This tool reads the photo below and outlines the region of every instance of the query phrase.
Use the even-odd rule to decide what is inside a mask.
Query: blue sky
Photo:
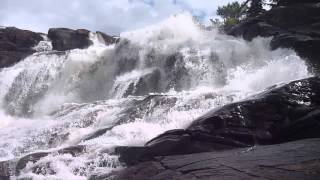
[[[171,15],[187,11],[198,17],[204,22],[208,22],[209,19],[216,16],[215,14],[217,7],[236,0],[1,0],[0,13],[0,25],[7,26],[14,26],[40,32],[47,32],[48,28],[53,27],[83,28],[95,31],[99,30],[107,33],[116,35],[124,31],[128,31],[161,21]]]

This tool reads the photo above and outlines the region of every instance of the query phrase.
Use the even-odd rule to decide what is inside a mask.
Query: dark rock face
[[[120,160],[129,164],[134,164],[138,162],[152,159],[156,156],[163,156],[179,154],[186,154],[213,151],[218,151],[242,147],[249,147],[258,144],[274,144],[306,138],[313,138],[320,137],[320,78],[314,77],[289,83],[280,87],[273,87],[262,93],[243,101],[230,104],[214,109],[203,116],[197,119],[185,130],[174,130],[166,132],[150,141],[143,147],[120,147],[116,148],[116,152],[121,155]]]
[[[316,3],[320,2],[319,0],[279,0],[278,5],[288,5],[298,3]]]
[[[28,162],[30,162],[34,163],[41,159],[42,158],[49,155],[49,152],[37,152],[39,153],[35,153],[27,155],[18,160],[16,167],[16,171],[15,174],[18,175],[19,175],[21,170],[25,168]]]
[[[301,0],[289,1],[284,0],[279,2],[279,6],[274,8],[255,18],[250,19],[236,26],[229,31],[228,34],[236,36],[241,36],[248,41],[258,36],[265,37],[274,36],[271,45],[271,49],[282,48],[292,48],[301,56],[307,59],[315,68],[315,70],[319,70],[320,64],[320,51],[318,50],[320,47],[320,1],[316,0],[301,1]]]
[[[147,94],[149,92],[155,92],[159,91],[160,88],[158,87],[160,82],[161,74],[160,70],[157,69],[148,74],[145,75],[140,78],[139,79],[137,83],[133,82],[129,85],[129,87],[124,95],[124,97],[128,97],[130,95],[134,95],[138,96]]]
[[[83,29],[74,30],[65,28],[50,28],[48,32],[48,36],[49,38],[52,42],[53,50],[63,51],[68,50],[79,48],[80,49],[86,48],[92,44],[92,43],[89,38],[89,35],[90,31]]]
[[[119,172],[116,172],[110,175],[91,177],[90,180],[101,180],[111,178],[114,180],[161,180],[165,179],[180,180],[208,180],[217,179],[221,180],[248,179],[286,179],[295,180],[306,179],[315,180],[320,178],[320,139],[307,139],[298,141],[286,143],[278,145],[258,146],[249,149],[245,148],[238,149],[221,152],[212,152],[173,156],[164,156],[158,157],[152,161],[143,162]]]
[[[14,159],[12,160],[1,162],[0,163],[0,180],[2,180],[1,178],[6,178],[10,179],[10,176],[18,176],[23,169],[28,165],[26,164],[30,162],[34,163],[38,161],[42,158],[47,156],[52,153],[67,154],[71,154],[72,156],[76,156],[82,153],[86,150],[85,146],[79,145],[75,146],[72,146],[51,152],[38,152],[26,155],[21,158],[17,160]],[[40,174],[38,172],[41,167],[34,166],[32,171],[37,174]]]
[[[104,42],[104,44],[109,45],[109,44],[113,44],[118,42],[116,38],[112,36],[106,34],[100,31],[98,31],[96,32],[100,41]]]
[[[37,33],[30,31],[26,30],[22,30],[14,27],[8,27],[4,28],[0,28],[0,68],[8,67],[18,62],[28,56],[36,52],[36,50],[32,48],[35,47],[39,42],[44,40],[41,33]],[[81,49],[86,48],[93,43],[89,38],[90,31],[83,29],[74,30],[65,28],[53,28],[49,29],[48,36],[52,42],[53,50],[64,51],[79,48]],[[96,33],[100,42],[107,45],[117,43],[118,39],[114,37],[98,31]]]
[[[0,162],[0,180],[10,180],[10,174],[11,176],[10,169],[10,163],[7,161],[3,161],[5,162]]]
[[[6,28],[0,29],[0,68],[11,66],[27,56],[35,52],[36,51],[31,48],[37,45],[43,39],[39,33],[35,33],[27,30],[23,30],[16,28],[12,27],[8,27]]]

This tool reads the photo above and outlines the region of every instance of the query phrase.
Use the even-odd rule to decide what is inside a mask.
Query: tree
[[[222,27],[224,30],[228,30],[229,29],[236,24],[237,24],[240,22],[246,11],[247,6],[239,3],[238,2],[234,2],[232,3],[228,3],[227,5],[220,7],[218,7],[217,14],[223,18],[223,23]],[[214,22],[213,23],[214,25]]]
[[[238,2],[234,2],[232,3],[228,3],[226,6],[218,7],[217,14],[218,15],[222,17],[224,19],[228,19],[230,18],[239,20],[240,18],[243,14],[243,9],[242,4],[241,6]]]
[[[229,29],[236,24],[237,24],[241,21],[246,18],[250,18],[255,17],[266,11],[263,9],[264,5],[268,5],[272,7],[276,6],[279,2],[284,1],[290,1],[288,0],[246,0],[245,2],[241,4],[238,2],[228,3],[227,5],[220,7],[218,7],[217,14],[223,18],[223,25],[222,25],[224,30],[228,30]],[[219,24],[214,21],[211,22],[214,24]]]
[[[265,2],[265,0],[250,0],[251,2],[251,3],[248,10],[246,14],[247,14],[247,17],[255,17],[259,15],[263,12],[264,12],[263,6]]]

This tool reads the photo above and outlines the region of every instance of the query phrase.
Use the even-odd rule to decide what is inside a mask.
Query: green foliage
[[[268,5],[272,7],[276,6],[279,2],[281,0],[246,0],[245,2],[241,4],[238,2],[233,2],[221,7],[218,7],[217,11],[217,15],[221,16],[223,18],[223,22],[222,23],[218,20],[211,20],[213,25],[222,27],[222,29],[227,30],[229,29],[243,20],[243,19],[255,17],[259,15],[265,11],[263,8],[264,5]]]
[[[228,18],[224,20],[223,29],[224,31],[228,31],[230,29],[234,26],[238,24],[240,21],[239,19],[233,18]]]
[[[233,3],[228,3],[227,5],[220,7],[218,7],[217,14],[223,18],[223,22],[222,25],[220,25],[223,30],[227,30],[231,28],[233,26],[239,23],[247,10],[247,6],[245,4],[241,4],[238,2],[231,2]],[[217,20],[213,21],[212,20],[213,25],[222,24],[220,23],[216,23],[219,21]]]

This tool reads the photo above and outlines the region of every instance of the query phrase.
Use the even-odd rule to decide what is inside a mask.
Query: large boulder
[[[196,120],[185,130],[171,130],[151,140],[143,147],[117,147],[115,152],[121,155],[120,160],[128,164],[134,164],[138,162],[152,159],[157,156],[161,156],[196,153],[210,151],[218,151],[242,147],[249,147],[258,144],[275,144],[307,138],[313,138],[320,137],[320,78],[315,77],[296,81],[277,87],[273,87],[260,94],[251,97],[245,100],[227,105],[214,109]]]
[[[320,139],[307,139],[298,141],[285,143],[278,145],[256,146],[255,148],[244,148],[220,152],[212,152],[171,156],[162,156],[157,158],[152,161],[143,162],[118,172],[107,174],[101,174],[96,176],[92,176],[89,180],[103,180],[107,179],[120,180],[163,180],[167,179],[174,180],[239,180],[251,179],[253,180],[282,179],[299,180],[304,179],[315,180],[320,178]]]
[[[14,159],[6,161],[0,161],[0,180],[7,178],[10,179],[10,176],[18,176],[24,168],[26,168],[28,163],[35,163],[39,161],[40,159],[45,157],[51,154],[70,154],[73,156],[77,156],[82,153],[86,151],[86,147],[82,145],[75,145],[77,146],[72,146],[56,150],[43,152],[37,152],[26,155],[18,159]],[[43,167],[38,167],[40,166],[36,165],[32,167],[32,171],[37,174],[40,174],[41,169],[43,169]]]
[[[8,67],[18,62],[22,59],[31,54],[35,52],[36,51],[32,48],[34,47],[43,39],[41,35],[41,34],[33,32],[27,30],[23,30],[13,27],[9,27],[5,28],[0,28],[0,68],[7,67]]]
[[[307,59],[309,63],[313,66],[316,71],[319,71],[320,65],[320,51],[318,50],[320,46],[320,1],[316,0],[301,1],[303,0],[288,1],[284,0],[279,2],[279,6],[273,8],[257,17],[249,19],[232,28],[228,33],[229,35],[240,36],[249,41],[258,36],[266,37],[273,36],[271,44],[271,49],[282,48],[292,48],[301,56]]]
[[[66,28],[50,28],[48,32],[48,36],[52,43],[53,50],[64,51],[66,50],[77,49],[77,48],[82,49],[86,48],[92,44],[92,42],[89,38],[89,35],[90,31],[83,29],[74,30]]]
[[[0,180],[10,180],[11,173],[10,170],[10,162],[8,161],[2,161],[4,162],[0,162]]]
[[[48,32],[48,36],[49,38],[52,42],[53,50],[62,51],[70,50],[75,49],[83,49],[88,47],[93,44],[92,40],[90,38],[90,31],[89,31],[85,29],[79,29],[75,30],[66,28],[50,28]],[[98,41],[102,43],[103,44],[108,45],[113,44],[117,42],[117,38],[114,37],[106,34],[100,31],[97,31],[96,33]]]

